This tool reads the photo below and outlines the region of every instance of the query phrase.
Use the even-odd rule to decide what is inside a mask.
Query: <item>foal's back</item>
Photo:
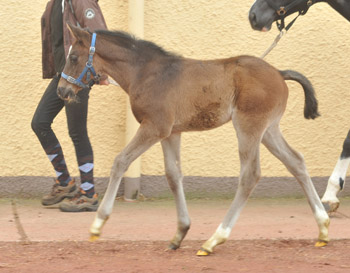
[[[284,80],[279,71],[261,59],[249,56],[239,56],[234,58],[206,61],[201,61],[189,59],[183,59],[183,68],[181,74],[181,81],[175,83],[168,89],[165,103],[172,112],[173,120],[173,131],[192,131],[207,130],[218,127],[232,119],[234,114],[242,118],[251,119],[265,124],[271,120],[278,118],[282,115],[285,108],[288,95],[288,90]]]

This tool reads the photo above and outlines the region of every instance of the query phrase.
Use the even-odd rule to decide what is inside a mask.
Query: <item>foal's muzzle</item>
[[[63,100],[69,100],[67,101],[75,100],[76,98],[76,96],[73,90],[69,88],[59,87],[57,91],[58,97],[62,99]]]

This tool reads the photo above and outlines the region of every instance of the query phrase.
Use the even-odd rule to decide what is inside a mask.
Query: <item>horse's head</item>
[[[64,67],[61,78],[59,82],[57,91],[58,95],[61,99],[70,101],[72,100],[76,100],[76,94],[81,90],[92,86],[99,78],[98,58],[94,56],[95,50],[95,41],[92,34],[89,32],[80,28],[68,24],[68,28],[70,31],[74,40],[66,61],[65,67]]]
[[[267,31],[271,30],[271,26],[274,21],[281,20],[282,28],[284,28],[284,18],[291,14],[295,12],[299,12],[301,14],[305,14],[308,9],[314,2],[313,0],[256,0],[252,6],[249,12],[249,19],[251,26],[254,30]]]
[[[269,31],[273,22],[278,19],[276,11],[272,8],[269,5],[266,0],[256,0],[254,4],[252,6],[249,12],[249,19],[251,26],[254,30],[267,31]]]

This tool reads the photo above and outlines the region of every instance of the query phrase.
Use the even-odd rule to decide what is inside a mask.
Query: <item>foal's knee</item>
[[[248,197],[251,193],[254,188],[258,182],[261,176],[261,172],[259,167],[258,167],[246,170],[244,170],[241,174],[240,179],[240,183],[239,188],[242,195],[243,193],[243,196]]]
[[[115,157],[113,165],[113,169],[112,169],[118,177],[123,175],[127,170],[131,162],[128,162],[127,158],[123,155],[119,154],[119,155]]]
[[[247,165],[245,169],[243,169],[242,174],[242,179],[245,180],[250,180],[257,183],[261,176],[261,170],[259,165],[257,164],[252,163],[248,165]]]
[[[293,154],[292,154],[293,156],[289,162],[290,162],[290,170],[296,177],[300,176],[304,176],[307,173],[305,159],[304,161],[304,156],[300,153],[298,151],[292,150]]]

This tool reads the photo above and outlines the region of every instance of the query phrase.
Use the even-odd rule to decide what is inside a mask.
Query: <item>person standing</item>
[[[97,29],[107,29],[106,23],[97,0],[49,0],[41,20],[42,42],[42,70],[44,79],[52,79],[45,91],[35,111],[31,125],[53,167],[56,172],[56,180],[51,192],[42,198],[42,205],[47,206],[59,203],[59,210],[67,212],[96,211],[98,207],[98,197],[95,191],[93,176],[94,163],[93,152],[88,135],[87,126],[88,103],[90,88],[85,88],[78,93],[78,102],[67,102],[59,98],[57,94],[57,88],[73,38],[65,23],[69,22],[77,26],[93,31]],[[75,180],[71,177],[66,164],[61,146],[51,126],[55,117],[65,107],[69,133],[74,145],[80,173],[81,184],[79,188]]]

